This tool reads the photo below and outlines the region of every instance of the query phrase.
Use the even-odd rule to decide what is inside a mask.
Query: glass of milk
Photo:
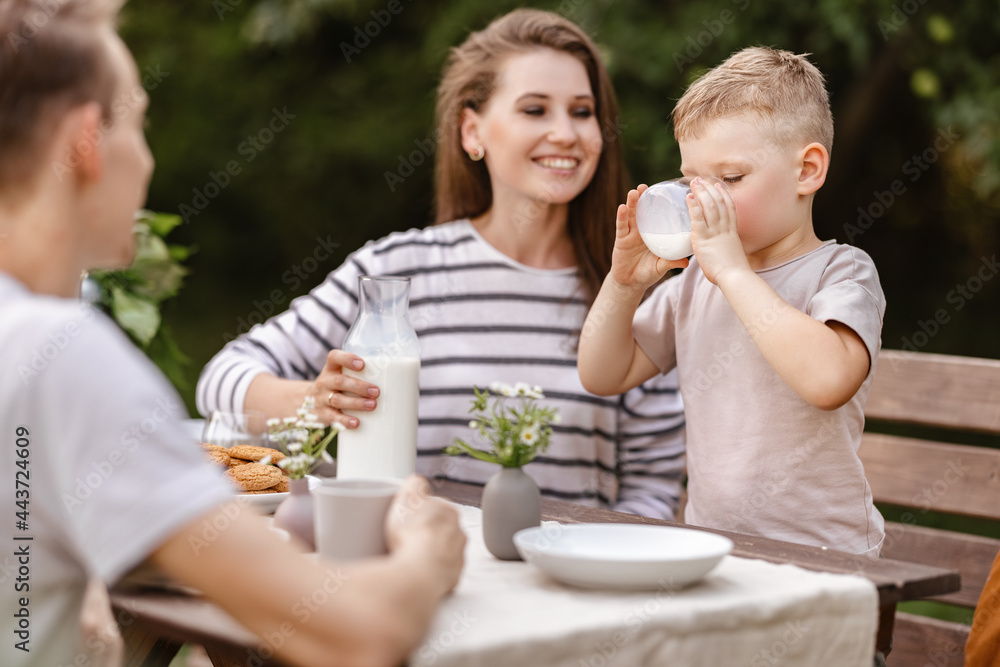
[[[408,316],[410,278],[390,276],[359,276],[359,311],[345,338],[342,349],[360,356],[366,364],[361,371],[343,370],[344,374],[362,379],[380,387],[374,411],[343,411],[359,420],[358,428],[342,430],[338,435],[337,478],[404,478],[415,471],[420,355],[419,342]]]
[[[692,179],[686,177],[657,183],[645,190],[638,200],[636,213],[638,230],[643,241],[651,252],[661,258],[668,260],[677,260],[693,255],[691,239],[691,219],[686,198],[691,191],[690,183]],[[709,182],[723,182],[713,178]]]

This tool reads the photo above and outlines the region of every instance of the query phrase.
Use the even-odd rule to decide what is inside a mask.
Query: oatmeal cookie
[[[229,468],[224,474],[234,482],[244,491],[256,491],[272,487],[282,480],[283,476],[281,470],[274,466],[263,465],[256,463],[249,463],[244,465]]]
[[[283,476],[282,480],[278,482],[275,486],[271,487],[271,488],[280,493],[284,493],[289,491],[289,481],[287,477]]]
[[[206,458],[214,463],[227,467],[230,466],[231,458],[225,450],[224,448],[222,451],[212,450],[206,450],[205,453]]]
[[[237,445],[228,449],[229,456],[252,461],[258,461],[270,455],[272,463],[277,463],[286,457],[278,450],[265,447],[246,445]]]

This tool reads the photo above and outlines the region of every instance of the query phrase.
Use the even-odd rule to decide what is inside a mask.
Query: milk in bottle
[[[345,429],[338,434],[337,478],[384,477],[403,478],[415,471],[416,455],[417,409],[419,394],[419,344],[408,315],[409,277],[359,276],[359,313],[344,341],[343,350],[359,355],[366,364],[362,371],[344,370],[344,374],[362,379],[380,387],[375,410],[369,412],[343,411],[358,418],[359,426],[355,429]]]

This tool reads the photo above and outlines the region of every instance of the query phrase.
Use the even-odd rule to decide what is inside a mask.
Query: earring
[[[477,145],[473,150],[468,153],[469,157],[472,161],[479,161],[483,159],[485,155],[485,149],[481,145]]]

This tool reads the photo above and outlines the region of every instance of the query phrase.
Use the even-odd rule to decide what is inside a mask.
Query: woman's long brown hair
[[[596,104],[596,116],[605,143],[592,181],[569,205],[567,226],[588,302],[594,299],[610,267],[617,205],[625,201],[629,183],[620,140],[620,120],[618,104],[606,69],[593,42],[582,29],[557,14],[539,10],[519,9],[496,19],[483,30],[471,34],[462,45],[452,49],[439,86],[436,110],[438,144],[435,179],[436,224],[479,216],[488,210],[492,203],[491,183],[485,162],[473,162],[462,149],[460,132],[463,109],[479,111],[494,92],[497,72],[506,56],[544,47],[565,52],[580,60],[586,69]]]

